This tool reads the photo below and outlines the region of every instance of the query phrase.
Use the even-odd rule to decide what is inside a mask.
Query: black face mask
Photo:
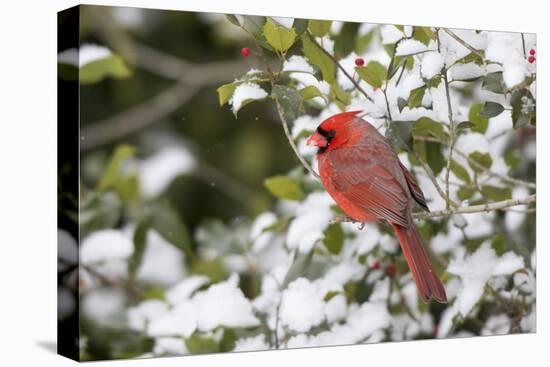
[[[327,143],[328,144],[324,147],[320,147],[318,151],[318,154],[325,152],[326,150],[330,145],[332,141],[332,140],[335,136],[336,132],[334,129],[330,130],[326,131],[328,130],[323,129],[319,126],[317,129],[317,132],[326,139]]]

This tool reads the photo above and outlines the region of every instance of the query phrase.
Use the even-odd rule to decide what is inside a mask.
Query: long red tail
[[[396,224],[392,224],[393,227],[401,246],[402,250],[415,282],[420,296],[423,302],[426,303],[432,298],[439,303],[447,303],[447,299],[445,290],[442,284],[434,270],[423,246],[421,238],[417,230],[414,225],[406,228]]]

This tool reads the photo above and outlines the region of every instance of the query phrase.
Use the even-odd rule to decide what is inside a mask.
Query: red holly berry
[[[355,65],[358,66],[363,66],[365,62],[363,58],[360,57],[355,59]]]
[[[535,55],[536,51],[534,49],[530,49],[529,54],[531,55]]]
[[[390,264],[386,269],[386,274],[387,272],[388,276],[392,277],[396,274],[396,270],[397,270],[395,265],[394,264]]]
[[[381,267],[381,265],[379,261],[375,261],[371,266],[372,269],[375,270],[379,270]]]
[[[531,63],[535,62],[536,58],[533,56],[529,56],[528,61],[530,63]]]
[[[241,49],[241,55],[244,57],[248,57],[250,53],[250,51],[248,47],[245,47]]]

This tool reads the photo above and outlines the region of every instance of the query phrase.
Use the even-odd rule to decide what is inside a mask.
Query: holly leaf
[[[501,201],[511,199],[511,189],[509,188],[504,188],[488,185],[483,185],[481,188],[481,192],[484,197],[491,200],[496,201]]]
[[[426,85],[411,90],[408,100],[407,105],[410,108],[415,108],[420,107],[426,90]]]
[[[79,74],[79,80],[81,84],[91,84],[96,83],[108,77],[116,79],[122,79],[131,76],[131,70],[126,65],[120,56],[113,54],[107,57],[84,64],[80,69]]]
[[[471,183],[471,179],[469,175],[467,170],[461,165],[454,160],[451,160],[450,167],[451,170],[456,177],[463,181],[467,183]]]
[[[309,63],[317,67],[321,71],[324,80],[328,82],[329,84],[333,84],[335,81],[336,68],[334,62],[323,52],[314,44],[307,34],[304,34],[301,39],[302,39],[303,52]]]
[[[482,89],[488,90],[495,93],[503,94],[506,90],[506,88],[503,79],[502,72],[493,72],[495,73],[490,73],[486,75],[483,79],[482,85]]]
[[[380,63],[376,61],[371,61],[365,66],[355,68],[356,72],[361,78],[363,80],[373,87],[376,88],[380,88],[385,80],[387,79],[387,72],[385,67]]]
[[[484,105],[480,112],[479,111],[479,116],[486,118],[489,118],[494,117],[498,115],[504,111],[504,107],[498,103],[487,101]]]
[[[484,134],[488,127],[488,118],[481,116],[480,113],[484,105],[483,103],[478,103],[472,105],[470,109],[468,117],[471,124],[471,130],[479,133]]]
[[[427,117],[423,117],[416,121],[413,131],[413,136],[423,136],[434,137],[442,141],[446,139],[444,128],[442,124],[435,121]]]
[[[271,177],[264,179],[264,186],[277,198],[289,200],[296,201],[300,200],[303,196],[302,190],[300,188],[297,182],[287,176],[281,175]]]
[[[482,153],[478,151],[475,151],[469,154],[470,159],[477,163],[477,166],[476,164],[472,164],[472,162],[468,162],[470,166],[475,172],[479,173],[483,171],[479,166],[489,169],[492,165],[493,162],[491,157],[489,153]]]
[[[234,82],[223,85],[217,88],[218,97],[219,99],[219,103],[220,107],[224,105],[230,100],[234,93],[236,88],[243,82],[238,81]]]
[[[330,30],[332,22],[333,21],[327,20],[309,20],[309,29],[312,34],[317,37],[322,37],[327,34]]]
[[[286,27],[275,24],[272,20],[268,18],[263,28],[263,34],[268,43],[276,50],[282,53],[286,53],[290,47],[294,44],[297,35],[294,28],[288,29]]]
[[[436,39],[436,35],[434,31],[429,27],[423,27],[415,26],[417,27],[413,27],[413,33],[412,35],[413,39],[417,40],[421,42],[426,45],[428,45],[429,44],[431,40],[435,40]]]
[[[301,105],[302,99],[300,92],[294,88],[276,84],[272,89],[271,93],[272,97],[278,100],[283,109],[286,118],[293,120],[297,118],[299,114]]]
[[[344,240],[344,233],[340,223],[335,223],[328,226],[324,233],[324,243],[327,249],[333,254],[339,254],[343,246]]]
[[[385,136],[390,145],[395,149],[412,149],[412,133],[414,126],[414,121],[392,121],[390,125],[386,131]]]

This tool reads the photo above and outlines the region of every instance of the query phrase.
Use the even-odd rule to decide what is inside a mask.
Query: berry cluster
[[[534,49],[530,49],[529,54],[531,55],[528,58],[528,62],[530,63],[534,63],[536,60],[535,56],[534,56],[536,52]]]

